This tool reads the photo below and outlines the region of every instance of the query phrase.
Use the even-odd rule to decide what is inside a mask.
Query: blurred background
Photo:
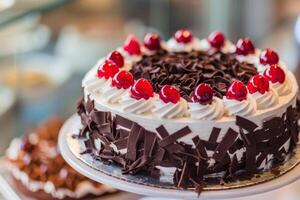
[[[0,141],[0,155],[4,152],[11,138],[26,132],[30,132],[32,127],[52,114],[68,117],[75,112],[75,104],[81,93],[80,86],[83,75],[101,57],[122,44],[127,34],[133,33],[141,39],[148,31],[157,31],[164,39],[168,39],[177,29],[184,27],[189,28],[200,38],[206,37],[212,30],[219,30],[225,33],[228,38],[235,42],[239,37],[248,36],[253,40],[258,47],[269,47],[275,49],[287,63],[291,70],[296,71],[299,64],[300,47],[296,41],[300,42],[300,16],[297,24],[298,15],[300,15],[300,0],[187,0],[183,1],[175,0],[81,0],[0,0]]]
[[[52,114],[57,114],[65,118],[75,112],[75,104],[81,93],[80,85],[82,77],[98,59],[122,44],[127,34],[132,33],[141,38],[149,31],[157,31],[164,39],[168,39],[178,29],[184,27],[189,28],[200,38],[206,37],[212,30],[219,30],[225,33],[228,38],[235,42],[239,37],[249,36],[259,48],[268,47],[275,49],[292,70],[296,72],[300,62],[300,16],[300,0],[187,0],[183,1],[177,0],[73,0],[0,0],[0,141],[0,155],[4,152],[11,138],[26,132],[30,132],[32,127]]]
[[[122,44],[127,34],[132,33],[141,38],[149,31],[156,31],[166,40],[178,29],[184,27],[192,30],[197,37],[204,38],[213,30],[219,30],[225,33],[228,38],[234,42],[240,37],[249,36],[259,48],[269,47],[275,49],[293,72],[300,77],[300,0],[294,0],[154,0],[36,0],[0,0],[0,154],[1,156],[13,137],[30,132],[35,125],[49,116],[55,114],[66,118],[75,112],[76,101],[82,93],[80,87],[82,77],[98,59]]]

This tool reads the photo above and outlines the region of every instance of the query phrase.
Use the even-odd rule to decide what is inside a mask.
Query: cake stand
[[[227,189],[208,191],[203,191],[199,197],[194,191],[181,189],[169,186],[162,185],[151,182],[151,180],[141,176],[122,175],[118,166],[104,164],[100,161],[95,162],[96,167],[81,159],[79,155],[81,150],[80,144],[70,139],[72,134],[75,134],[80,128],[80,118],[76,115],[74,115],[67,120],[60,131],[58,144],[62,155],[68,164],[80,173],[97,182],[110,185],[118,189],[142,195],[170,199],[222,199],[235,198],[249,196],[258,194],[274,190],[294,182],[300,178],[299,152],[295,154],[296,160],[293,166],[288,169],[286,173],[272,180],[250,186],[236,187],[233,189]],[[299,150],[300,146],[297,146],[297,150]]]

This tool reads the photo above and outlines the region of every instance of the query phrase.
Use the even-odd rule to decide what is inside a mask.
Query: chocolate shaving
[[[173,143],[179,139],[189,134],[190,132],[191,134],[191,129],[190,131],[189,127],[184,127],[184,128],[179,130],[172,134],[166,137],[165,137],[160,141],[158,143],[161,147],[165,147],[168,146],[168,145]]]
[[[142,127],[135,123],[134,123],[132,127],[128,138],[127,145],[127,149],[128,153],[126,155],[126,159],[133,161],[137,160],[136,159],[137,153],[137,144],[139,137],[139,135],[145,130]]]
[[[162,125],[156,128],[156,132],[152,132],[143,128],[138,124],[121,116],[117,115],[114,117],[108,112],[97,111],[90,105],[94,103],[89,100],[85,101],[81,100],[76,108],[81,118],[82,126],[79,137],[72,137],[75,139],[82,140],[86,148],[83,154],[90,154],[94,159],[117,163],[122,167],[122,172],[133,174],[144,173],[154,176],[158,179],[159,173],[157,166],[170,167],[175,167],[174,184],[182,188],[193,187],[200,193],[205,185],[211,181],[223,181],[238,180],[246,178],[248,179],[261,171],[261,166],[264,162],[269,165],[268,155],[273,155],[272,165],[275,167],[284,162],[284,158],[293,151],[298,140],[298,123],[299,115],[294,108],[290,107],[287,110],[281,117],[274,117],[265,121],[261,129],[254,123],[243,117],[237,116],[235,130],[229,128],[224,136],[220,138],[221,129],[216,127],[212,129],[209,139],[205,140],[201,139],[201,133],[191,139],[194,145],[183,143],[180,139],[192,133],[189,127],[185,127],[173,133],[169,133],[166,128]],[[123,155],[115,152],[110,144],[115,144],[118,150],[127,148],[127,152]],[[101,150],[96,149],[94,142],[97,138],[102,141]],[[216,177],[212,179],[207,177],[208,175],[221,172],[225,172],[223,176]],[[240,149],[244,149],[242,156],[238,161],[236,153]],[[290,145],[289,149],[284,149],[283,145],[290,140]],[[196,81],[191,79],[189,83],[186,79],[184,84],[192,85]],[[238,74],[246,79],[246,75],[240,71]],[[191,69],[184,66],[183,71],[188,71]],[[174,65],[170,70],[178,70]],[[210,77],[209,73],[200,75]],[[209,151],[214,151],[212,157]],[[211,165],[211,160],[217,161]],[[209,65],[207,69],[214,67]],[[232,159],[229,154],[233,154]]]
[[[123,127],[130,129],[132,127],[133,123],[133,122],[119,115],[116,115],[115,120],[114,120],[116,124],[117,124]]]
[[[248,131],[249,132],[251,132],[255,130],[258,126],[254,123],[252,121],[248,120],[247,119],[240,116],[236,116],[236,125]]]
[[[214,127],[211,133],[208,141],[212,143],[216,142],[220,133],[221,129],[219,128]]]
[[[212,157],[216,160],[219,161],[221,161],[230,147],[233,145],[238,135],[239,134],[232,129],[230,127],[229,129],[222,140],[217,147]]]
[[[254,75],[258,74],[256,67],[252,64],[244,62],[240,62],[235,58],[235,54],[226,54],[219,51],[211,54],[199,51],[193,51],[188,53],[184,52],[168,52],[161,50],[152,55],[148,56],[145,55],[141,61],[134,63],[130,71],[136,79],[143,78],[150,80],[155,92],[159,92],[162,86],[167,84],[176,86],[180,91],[181,96],[189,99],[196,87],[201,83],[209,83],[213,88],[216,96],[221,97],[225,95],[226,91],[232,80],[239,80],[247,84],[248,80]]]

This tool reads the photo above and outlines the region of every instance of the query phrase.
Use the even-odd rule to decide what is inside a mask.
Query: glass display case
[[[81,96],[81,80],[85,73],[95,64],[97,60],[122,44],[128,34],[135,34],[140,40],[149,31],[158,32],[162,38],[167,39],[178,29],[183,27],[193,30],[194,34],[202,38],[206,37],[212,30],[219,30],[225,33],[230,40],[234,41],[246,35],[250,37],[258,47],[269,47],[275,49],[286,62],[288,67],[300,77],[300,20],[298,16],[300,12],[300,2],[296,0],[239,0],[188,0],[184,1],[176,0],[101,0],[0,0],[0,155],[3,155],[12,138],[29,132],[40,122],[53,115],[64,117],[69,116],[75,112],[77,99]]]

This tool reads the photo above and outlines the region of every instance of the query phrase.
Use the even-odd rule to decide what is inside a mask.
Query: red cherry
[[[109,79],[109,78],[114,76],[119,70],[119,68],[116,63],[110,60],[105,60],[105,61],[98,69],[97,74],[99,78],[105,77],[103,78],[108,79]]]
[[[252,42],[249,38],[242,38],[238,40],[236,44],[236,53],[239,55],[244,55],[244,56],[249,54],[253,54],[255,52],[255,48]]]
[[[279,58],[278,54],[274,51],[268,48],[264,50],[263,50],[260,55],[260,63],[264,65],[270,64],[268,65],[277,64],[279,62]]]
[[[129,35],[126,40],[123,46],[123,49],[131,55],[140,55],[141,53],[140,49],[140,45],[137,39],[134,35]]]
[[[264,76],[260,75],[256,75],[252,77],[249,81],[247,85],[248,87],[249,93],[252,94],[258,91],[259,92],[262,94],[263,94],[267,91],[269,91],[269,83],[268,81]]]
[[[229,87],[227,90],[226,95],[226,96],[228,99],[232,99],[240,101],[248,99],[247,98],[247,92],[248,94],[246,86],[240,81],[234,81]]]
[[[191,31],[185,29],[181,29],[177,31],[176,31],[174,35],[175,38],[178,43],[187,43],[191,42],[191,41],[193,37],[193,35]]]
[[[216,32],[212,32],[208,37],[208,40],[210,44],[213,48],[215,48],[219,49],[220,48],[224,45],[225,41],[225,37],[223,33],[222,32],[214,31]]]
[[[265,78],[273,83],[277,83],[278,82],[282,84],[285,80],[285,73],[281,67],[277,64],[276,64],[269,66],[264,72],[264,74],[263,74]]]
[[[123,67],[124,63],[124,59],[122,55],[117,51],[114,51],[110,53],[107,58],[108,59],[116,63],[120,68]]]
[[[196,88],[193,96],[192,99],[193,102],[196,102],[204,105],[209,104],[212,102],[213,96],[213,90],[210,85],[205,83],[200,83]]]
[[[153,96],[153,90],[152,86],[149,81],[143,78],[140,78],[134,83],[131,89],[131,97],[138,100],[142,98],[146,99],[146,100]]]
[[[122,89],[126,89],[132,86],[134,82],[134,79],[132,74],[131,73],[124,70],[120,71],[113,77],[112,82],[112,86],[117,87],[119,89],[124,88]]]
[[[178,90],[174,87],[169,85],[166,85],[162,87],[159,93],[160,99],[166,103],[172,102],[172,103],[176,104],[180,99],[180,94]]]
[[[159,50],[161,47],[160,42],[160,38],[158,34],[154,33],[148,33],[144,38],[144,46],[150,50],[154,51],[155,50]]]

